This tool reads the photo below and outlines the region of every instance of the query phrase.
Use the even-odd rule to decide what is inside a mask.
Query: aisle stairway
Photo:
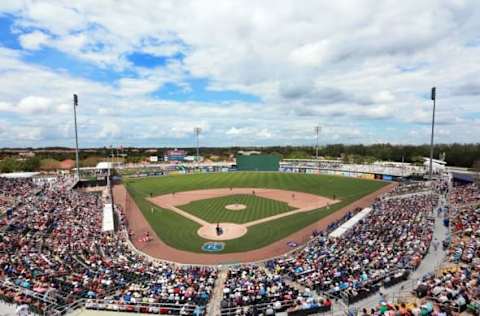
[[[213,292],[213,294],[207,306],[207,311],[206,315],[221,315],[220,310],[220,304],[223,298],[223,292],[227,275],[228,268],[221,268],[218,273],[218,276],[216,280]]]

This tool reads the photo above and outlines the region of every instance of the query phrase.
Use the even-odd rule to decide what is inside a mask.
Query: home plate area
[[[219,223],[217,224],[211,224],[203,226],[197,231],[198,235],[205,239],[214,240],[227,240],[239,238],[246,234],[248,229],[244,225],[232,223]]]

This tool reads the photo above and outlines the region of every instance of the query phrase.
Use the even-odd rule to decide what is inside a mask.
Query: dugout
[[[277,155],[260,154],[262,155],[237,155],[236,162],[237,170],[242,171],[279,171],[281,157]]]

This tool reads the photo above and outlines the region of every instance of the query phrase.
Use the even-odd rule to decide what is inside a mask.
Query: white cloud
[[[178,138],[190,138],[190,136],[193,141],[194,131],[194,127],[199,127],[201,130],[200,136],[201,135],[209,132],[209,126],[207,122],[201,122],[197,123],[193,122],[189,122],[184,120],[174,121],[166,124],[171,127],[163,132],[163,136]]]
[[[149,93],[154,91],[159,88],[159,84],[150,80],[139,79],[129,78],[124,78],[119,81],[119,94],[123,96],[128,96],[141,95]]]
[[[328,61],[331,57],[335,48],[330,44],[328,40],[322,40],[318,42],[309,43],[299,47],[295,48],[291,53],[289,57],[292,62],[302,66],[318,66]]]
[[[19,139],[23,141],[21,142],[28,141],[39,141],[43,139],[43,134],[44,130],[40,127],[25,127],[21,126],[23,127],[17,127],[12,130],[13,134]]]
[[[232,127],[226,131],[225,134],[232,137],[239,138],[242,140],[248,139],[252,140],[257,139],[268,139],[272,138],[273,134],[272,133],[268,128],[246,127],[239,128],[233,127]]]
[[[107,121],[103,123],[102,129],[100,131],[98,135],[99,138],[117,138],[121,133],[121,128],[116,123]]]
[[[389,91],[384,90],[374,94],[372,98],[374,102],[379,103],[389,103],[394,101],[395,100],[395,96]]]
[[[192,144],[192,127],[201,124],[206,130],[201,141],[213,145],[265,143],[311,143],[313,125],[325,126],[323,142],[369,142],[382,139],[394,142],[425,142],[424,136],[409,137],[408,130],[430,123],[431,110],[428,92],[432,84],[438,87],[438,121],[444,130],[439,136],[440,140],[476,141],[479,123],[473,119],[478,111],[478,74],[480,70],[480,44],[477,31],[480,27],[480,8],[476,1],[369,1],[358,3],[340,0],[334,2],[304,1],[300,7],[296,1],[244,1],[240,4],[227,1],[145,1],[135,2],[95,1],[63,2],[47,0],[40,2],[1,1],[0,10],[16,18],[13,28],[26,52],[0,47],[0,111],[5,112],[9,124],[29,127],[37,125],[43,130],[36,135],[48,143],[71,122],[71,93],[80,94],[79,118],[86,141],[97,142],[94,137],[100,134],[107,138],[122,138],[133,144]],[[43,47],[52,47],[106,71],[127,71],[128,76],[105,83],[82,79],[83,71],[74,75],[24,62],[24,57]],[[233,90],[258,96],[261,102],[223,101],[210,100],[185,102],[162,100],[150,95],[170,82],[182,87],[185,93],[196,90],[188,84],[191,79],[207,80],[209,91]],[[137,67],[126,57],[135,52],[170,58],[180,53],[186,56],[183,60],[170,60],[165,66]],[[60,129],[49,129],[39,117],[47,116],[49,124],[57,124]],[[386,130],[392,123],[400,127],[397,131]],[[55,141],[71,142],[60,136]]]
[[[226,131],[226,135],[231,135],[235,136],[240,135],[244,133],[245,129],[232,127],[230,129]]]
[[[12,107],[13,109],[12,105],[6,102],[0,102],[0,112],[6,112],[11,111]]]
[[[51,102],[48,98],[33,96],[22,98],[15,109],[20,113],[31,114],[39,114],[46,113],[52,110],[52,106]]]
[[[39,49],[42,45],[47,45],[50,39],[49,36],[42,32],[38,31],[34,31],[34,32],[23,34],[19,37],[20,45],[24,48],[30,50],[35,50]]]

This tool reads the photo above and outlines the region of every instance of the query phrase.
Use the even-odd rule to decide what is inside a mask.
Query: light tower
[[[315,145],[316,153],[316,158],[318,161],[318,151],[319,147],[318,149],[319,143],[319,135],[321,131],[321,128],[318,124],[316,127],[315,125],[316,141],[316,147]]]
[[[78,180],[80,180],[79,171],[79,152],[78,141],[77,122],[76,108],[78,105],[78,98],[77,94],[74,94],[73,96],[73,100],[74,120],[75,135],[76,147],[76,176]]]
[[[199,136],[201,132],[201,128],[199,127],[195,127],[194,130],[194,132],[196,140],[196,156],[195,161],[197,162],[197,166],[199,162]]]
[[[432,210],[432,214],[433,214],[435,206],[434,205],[434,195],[433,174],[433,164],[434,142],[434,136],[435,118],[436,96],[436,87],[432,87],[431,92],[431,99],[433,102],[432,120],[431,135],[430,153],[429,174],[429,179],[431,188]]]
[[[436,97],[436,87],[432,87],[431,92],[431,99],[433,102],[432,127],[431,125],[431,136],[430,153],[429,174],[429,179],[431,183],[433,179],[433,162],[434,142],[434,135],[435,117]]]

